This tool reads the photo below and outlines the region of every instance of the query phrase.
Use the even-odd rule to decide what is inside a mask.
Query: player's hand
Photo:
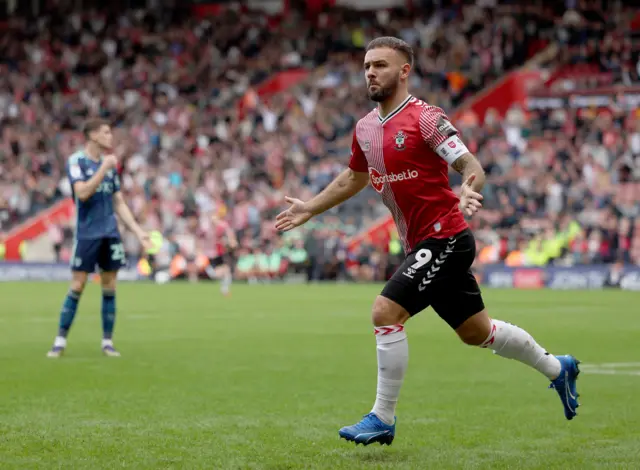
[[[289,197],[285,197],[285,201],[291,205],[288,209],[280,213],[276,218],[276,229],[285,232],[304,224],[313,216],[313,213],[307,210],[303,201]]]
[[[477,175],[473,174],[462,184],[459,207],[463,214],[470,217],[478,211],[482,206],[483,196],[479,193],[474,191],[471,186]]]
[[[103,158],[103,163],[107,169],[117,168],[118,160],[116,156],[112,154],[108,155]]]
[[[152,242],[149,234],[145,232],[141,232],[137,234],[139,240],[143,248],[145,253],[153,249],[154,246]]]

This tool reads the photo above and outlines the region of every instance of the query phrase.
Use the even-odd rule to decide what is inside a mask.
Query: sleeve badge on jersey
[[[70,176],[73,178],[81,178],[82,176],[82,171],[79,165],[75,164],[74,164],[70,166]]]
[[[454,127],[448,119],[447,119],[442,115],[438,117],[437,125],[437,129],[442,135],[446,137],[450,137],[458,134],[458,130]]]
[[[396,134],[395,139],[395,146],[396,150],[401,151],[405,149],[407,147],[405,146],[406,134],[401,130]]]

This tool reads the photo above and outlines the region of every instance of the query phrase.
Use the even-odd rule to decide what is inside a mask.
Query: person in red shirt
[[[377,344],[378,374],[377,396],[373,409],[357,424],[343,428],[338,432],[342,438],[366,445],[375,442],[391,444],[395,435],[395,409],[408,362],[408,348],[405,324],[410,317],[430,306],[452,327],[464,343],[490,349],[499,355],[526,363],[546,376],[561,397],[566,419],[573,419],[577,405],[575,382],[578,373],[578,361],[571,356],[552,356],[523,329],[506,322],[490,318],[485,308],[479,286],[470,268],[476,255],[475,239],[465,220],[465,215],[470,217],[481,208],[481,192],[485,179],[484,171],[475,156],[470,153],[444,111],[410,95],[408,91],[408,80],[413,64],[413,49],[402,40],[390,36],[373,40],[368,46],[364,61],[364,69],[369,97],[379,105],[358,122],[354,133],[349,167],[318,195],[306,202],[290,197],[284,198],[291,206],[276,217],[276,229],[288,231],[355,195],[370,183],[392,213],[407,257],[404,262],[387,283],[373,304],[372,317]],[[461,173],[464,181],[459,199],[449,186],[448,165]]]

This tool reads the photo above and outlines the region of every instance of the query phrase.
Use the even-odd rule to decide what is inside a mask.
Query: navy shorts
[[[126,256],[123,244],[121,239],[117,237],[109,237],[105,238],[84,240],[76,240],[74,251],[71,261],[71,267],[72,271],[94,273],[96,266],[103,272],[114,272],[126,266]]]

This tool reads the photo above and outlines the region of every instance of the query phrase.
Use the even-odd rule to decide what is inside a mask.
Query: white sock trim
[[[385,326],[378,326],[374,327],[374,332],[376,339],[377,344],[388,344],[403,340],[407,337],[403,324],[395,324],[395,325]]]

